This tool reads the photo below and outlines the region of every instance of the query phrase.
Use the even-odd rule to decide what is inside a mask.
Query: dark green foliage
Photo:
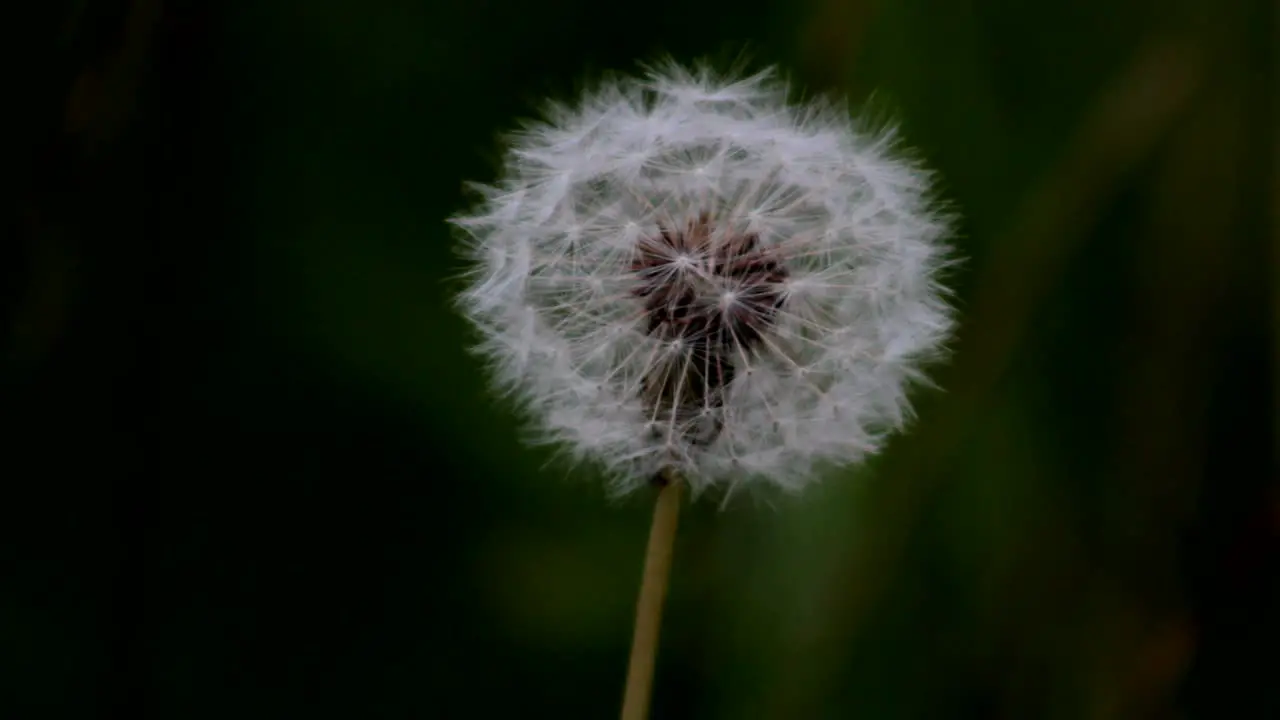
[[[450,301],[459,267],[444,219],[465,202],[463,180],[491,178],[500,134],[599,75],[662,56],[785,68],[800,94],[835,91],[901,123],[905,141],[924,153],[963,222],[956,276],[962,331],[913,428],[868,467],[832,477],[803,497],[692,508],[682,522],[654,701],[655,718],[1256,718],[1280,716],[1273,657],[1280,644],[1280,497],[1275,493],[1273,347],[1277,19],[1273,3],[776,0],[665,0],[635,5],[570,0],[158,2],[30,3],[29,19],[9,20],[5,216],[17,241],[2,255],[5,313],[0,409],[7,422],[0,473],[0,715],[145,718],[610,717],[619,700],[649,507],[644,499],[612,503],[590,472],[521,445],[519,418],[488,392]]]

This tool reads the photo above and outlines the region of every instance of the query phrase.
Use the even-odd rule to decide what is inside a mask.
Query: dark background
[[[50,1],[13,8],[4,25],[5,209],[3,362],[0,379],[0,715],[6,718],[612,717],[619,703],[651,496],[612,501],[589,469],[567,470],[521,444],[518,418],[489,392],[449,300],[458,266],[444,219],[464,204],[463,180],[492,180],[498,137],[547,97],[568,98],[594,76],[666,54],[784,67],[799,93],[838,93],[898,121],[964,217],[957,248],[968,259],[955,278],[962,324],[952,361],[934,372],[942,390],[919,393],[920,419],[879,457],[794,497],[694,504],[683,517],[654,698],[654,718],[1280,718],[1280,495],[1276,491],[1276,246],[1280,11],[1271,1],[677,0],[611,4],[581,0],[314,0],[205,3],[152,0]]]

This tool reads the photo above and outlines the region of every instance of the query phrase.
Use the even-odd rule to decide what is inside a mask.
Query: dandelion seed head
[[[948,261],[948,223],[931,202],[929,174],[897,149],[892,128],[862,129],[831,103],[787,104],[786,88],[769,73],[739,79],[667,65],[638,78],[615,79],[586,94],[576,106],[556,106],[512,139],[497,183],[477,187],[480,202],[452,220],[464,238],[470,273],[458,304],[482,337],[477,350],[490,364],[495,384],[526,407],[541,440],[556,443],[574,457],[603,465],[621,493],[641,486],[663,469],[676,470],[696,491],[764,484],[795,490],[812,481],[821,466],[859,462],[911,416],[906,392],[949,335],[954,321],[938,276]]]

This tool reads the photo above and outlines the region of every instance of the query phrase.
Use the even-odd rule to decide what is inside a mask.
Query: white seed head
[[[591,91],[574,107],[558,106],[513,138],[497,184],[477,187],[482,197],[474,209],[451,220],[462,232],[471,269],[458,305],[484,338],[477,349],[490,363],[497,384],[527,407],[542,440],[558,443],[576,459],[593,459],[608,470],[622,493],[642,485],[664,469],[674,470],[696,490],[764,483],[795,490],[813,479],[817,466],[858,462],[910,415],[906,389],[949,334],[953,319],[937,274],[947,262],[947,219],[931,205],[928,172],[896,152],[892,129],[860,130],[846,112],[827,104],[788,105],[785,87],[767,73],[739,80],[667,65],[638,78],[614,79]]]

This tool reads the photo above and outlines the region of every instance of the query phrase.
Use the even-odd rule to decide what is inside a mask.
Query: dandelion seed
[[[452,221],[465,235],[471,275],[458,305],[483,336],[478,350],[490,362],[496,382],[526,407],[542,438],[607,468],[621,493],[640,487],[660,472],[675,473],[695,490],[760,483],[798,490],[824,465],[858,462],[909,417],[907,390],[953,328],[939,274],[947,261],[947,220],[931,205],[929,173],[897,151],[892,129],[862,130],[839,108],[826,104],[788,105],[785,88],[770,72],[738,80],[668,65],[639,78],[615,79],[515,136],[496,185],[478,187],[482,200]]]

